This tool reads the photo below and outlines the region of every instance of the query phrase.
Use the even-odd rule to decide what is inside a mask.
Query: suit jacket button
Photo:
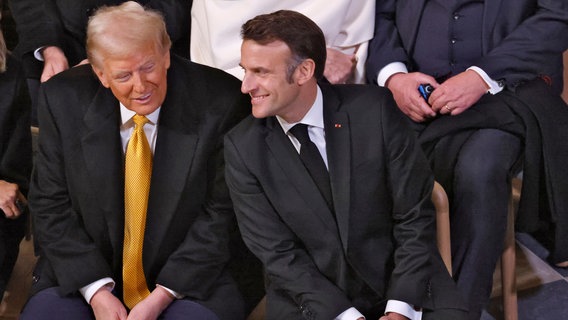
[[[302,314],[305,319],[312,320],[316,318],[315,314],[309,307],[305,305],[301,305],[300,308]]]

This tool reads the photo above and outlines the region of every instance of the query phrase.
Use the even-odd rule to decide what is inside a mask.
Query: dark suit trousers
[[[483,308],[488,303],[492,287],[492,276],[498,260],[503,249],[505,231],[507,224],[508,201],[510,193],[510,181],[512,173],[521,153],[521,142],[518,137],[497,129],[480,129],[459,133],[466,135],[461,137],[455,135],[444,137],[437,143],[433,156],[433,168],[436,178],[448,192],[450,198],[451,214],[451,235],[453,272],[458,288],[469,305],[470,313],[469,319],[479,320]],[[454,153],[458,150],[457,157],[448,159],[448,153]]]
[[[72,296],[63,297],[58,294],[56,286],[51,288],[45,289],[32,296],[24,308],[20,317],[21,320],[35,320],[39,319],[48,320],[84,320],[95,319],[92,309],[86,302],[84,298],[79,294]],[[220,320],[212,311],[197,303],[186,299],[181,299],[173,302],[164,310],[158,319],[163,320],[178,320],[191,318],[197,320]]]
[[[0,218],[0,300],[2,298],[19,253],[19,245],[24,236],[25,230],[25,225],[28,218],[27,214],[23,215],[17,219],[13,220],[3,217],[4,213],[0,210],[1,217]]]

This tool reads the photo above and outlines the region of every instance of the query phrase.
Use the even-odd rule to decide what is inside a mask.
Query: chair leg
[[[266,296],[264,296],[259,302],[257,305],[248,316],[245,320],[264,320],[266,315]]]
[[[509,204],[507,222],[507,228],[505,242],[505,248],[501,257],[501,269],[504,318],[506,320],[518,320],[518,315],[517,290],[516,285],[516,251],[515,228],[515,209],[514,198],[518,199],[518,193],[514,191],[519,191],[521,187],[518,187],[519,181],[513,181],[512,192],[509,200]]]
[[[437,244],[442,259],[450,275],[452,274],[451,247],[449,213],[449,206],[447,194],[441,185],[437,182],[435,182],[432,194],[432,201],[436,210],[437,234]]]

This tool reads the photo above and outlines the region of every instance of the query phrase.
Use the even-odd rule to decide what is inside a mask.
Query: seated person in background
[[[90,19],[87,31],[87,51],[91,65],[80,66],[61,73],[42,85],[39,97],[39,117],[41,130],[36,168],[31,184],[29,201],[35,228],[34,233],[40,257],[35,271],[31,297],[21,315],[21,319],[127,319],[163,319],[185,319],[189,313],[193,319],[243,319],[244,314],[242,297],[225,267],[229,259],[228,234],[235,221],[229,194],[224,181],[223,134],[250,111],[250,106],[239,90],[239,81],[219,70],[195,64],[170,54],[170,41],[161,15],[134,2],[127,2],[118,6],[101,8]]]
[[[27,219],[27,211],[25,207],[30,174],[32,169],[32,153],[30,123],[30,103],[23,71],[19,62],[7,50],[2,32],[0,32],[0,97],[0,157],[0,209],[2,213],[0,217],[0,300],[1,300],[18,256],[20,243],[24,236]]]
[[[444,187],[450,198],[453,274],[470,307],[470,319],[478,319],[490,296],[494,269],[502,251],[506,227],[511,176],[518,172],[518,161],[522,158],[524,183],[522,193],[519,226],[538,226],[538,214],[550,211],[557,223],[557,236],[562,242],[555,254],[555,262],[568,260],[568,170],[564,167],[568,154],[568,108],[559,96],[562,85],[562,52],[568,48],[568,6],[565,0],[505,0],[499,1],[453,0],[417,1],[410,5],[405,1],[377,0],[376,6],[375,36],[370,45],[367,72],[368,81],[390,89],[399,108],[413,122],[436,178]],[[418,93],[419,84],[430,84],[435,88],[427,100]],[[540,78],[547,79],[550,86]]]
[[[443,265],[435,247],[435,224],[434,209],[430,199],[434,181],[424,156],[387,90],[362,85],[338,86],[317,83],[323,74],[326,52],[324,34],[313,21],[298,12],[283,10],[253,18],[242,26],[241,65],[245,73],[241,90],[251,96],[253,114],[228,133],[225,139],[226,176],[244,241],[264,264],[268,280],[266,319],[370,319],[458,319],[464,317],[456,287]]]
[[[226,1],[194,0],[191,15],[191,59],[196,62],[215,67],[226,71],[241,79],[243,78],[242,68],[239,67],[239,52],[241,41],[239,34],[240,28],[243,23],[257,15],[283,9],[298,11],[309,17],[318,24],[324,33],[327,47],[327,57],[324,75],[327,80],[332,83],[361,83],[365,81],[364,73],[364,63],[366,58],[368,42],[373,37],[374,0],[285,0],[246,0]]]
[[[86,26],[90,15],[100,6],[120,4],[126,1],[108,0],[10,0],[10,7],[17,25],[19,41],[16,51],[22,58],[32,98],[35,102],[39,81],[44,82],[56,74],[80,63],[86,62],[87,55],[85,50]],[[164,14],[168,32],[173,43],[172,48],[173,52],[188,58],[189,54],[190,12],[191,0],[138,0],[140,4],[159,11]],[[33,114],[33,119],[35,123],[37,115]]]

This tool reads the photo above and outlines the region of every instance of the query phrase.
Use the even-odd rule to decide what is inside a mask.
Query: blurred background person
[[[364,72],[364,64],[367,54],[368,41],[373,37],[374,0],[285,0],[193,0],[193,5],[191,11],[191,49],[190,54],[192,61],[222,69],[242,80],[244,72],[239,65],[241,40],[239,32],[242,24],[257,15],[283,9],[298,11],[315,21],[324,32],[327,48],[327,58],[324,73],[325,79],[332,83],[361,83],[365,81]]]
[[[0,158],[0,209],[2,213],[0,217],[0,300],[3,295],[19,252],[19,245],[24,236],[27,219],[26,198],[32,166],[32,154],[30,124],[30,103],[23,71],[19,62],[7,49],[3,34],[0,31],[0,97]]]
[[[366,76],[370,82],[386,87],[392,92],[398,107],[408,118],[418,133],[420,142],[429,159],[436,178],[444,187],[450,198],[453,275],[470,308],[470,319],[479,319],[483,308],[489,300],[496,263],[503,249],[512,176],[518,173],[520,161],[523,166],[523,185],[518,226],[534,228],[539,225],[539,213],[549,213],[556,222],[557,247],[553,259],[557,263],[568,260],[568,173],[564,164],[568,156],[568,108],[559,95],[562,88],[562,52],[568,48],[568,3],[564,0],[505,0],[497,1],[451,0],[418,1],[377,0],[376,5],[375,36],[370,45]],[[429,84],[435,89],[427,99],[418,92],[420,84]]]

